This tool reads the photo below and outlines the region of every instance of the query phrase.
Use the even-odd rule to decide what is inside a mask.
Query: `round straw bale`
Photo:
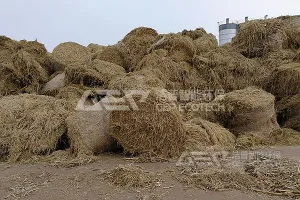
[[[141,70],[133,72],[128,73],[121,76],[117,76],[110,81],[107,89],[120,90],[128,89],[132,90],[145,89],[154,87],[161,88],[165,88],[165,83],[157,77],[153,71],[145,69],[146,70]]]
[[[64,87],[60,89],[59,90],[57,95],[55,96],[56,98],[65,100],[67,103],[67,109],[70,111],[74,111],[79,101],[83,95],[84,93],[84,89],[81,88],[76,85],[71,85]]]
[[[114,46],[109,46],[104,48],[103,51],[99,51],[94,54],[92,59],[97,59],[113,63],[120,66],[124,67],[125,65],[124,57],[123,56],[118,47],[116,45]]]
[[[187,151],[199,151],[203,150],[207,147],[214,146],[216,146],[230,150],[234,149],[235,140],[235,136],[229,131],[223,127],[218,124],[207,121],[200,118],[195,118],[190,121],[185,123],[184,127],[187,133],[187,137],[185,147]]]
[[[11,63],[2,64],[0,68],[0,73],[2,77],[2,81],[7,87],[1,87],[0,95],[17,94],[21,92],[25,93],[37,93],[41,89],[42,85],[48,81],[49,77],[47,72],[28,52],[21,50],[13,55],[13,62]]]
[[[37,41],[32,41],[20,40],[18,44],[20,49],[21,49],[27,52],[48,72],[49,76],[50,75],[58,71],[62,71],[64,68],[63,64],[54,59],[54,58],[51,54],[47,52],[47,50],[44,45],[45,44],[42,44]]]
[[[189,71],[191,67],[188,63],[184,62],[176,62],[166,55],[168,53],[164,50],[156,50],[158,51],[154,51],[148,55],[146,55],[136,68],[136,70],[145,70],[145,69],[153,71],[156,75],[157,77],[163,81],[166,81],[166,88],[169,89],[177,89],[184,88],[185,82],[186,81],[188,81],[188,77]]]
[[[115,64],[100,60],[96,59],[97,60],[93,60],[91,65],[84,65],[86,66],[78,65],[74,65],[66,68],[66,83],[69,84],[79,84],[88,87],[102,87],[106,86],[113,77],[123,75],[125,74],[125,70],[122,67]]]
[[[17,161],[28,158],[32,155],[42,155],[49,154],[56,149],[58,141],[66,131],[66,127],[64,121],[68,114],[65,108],[65,102],[52,97],[24,94],[25,95],[7,96],[0,99],[1,116],[0,119],[0,146],[5,147],[4,151],[8,151],[10,161]]]
[[[236,135],[239,135],[247,133],[252,133],[262,137],[268,137],[270,133],[274,130],[280,128],[276,120],[275,105],[274,106],[275,98],[273,95],[262,90],[257,88],[252,87],[248,87],[247,89],[234,91],[226,94],[222,100],[220,100],[220,103],[223,103],[226,108],[225,111],[220,112],[221,120],[226,128],[229,128],[230,131]]]
[[[279,50],[271,52],[267,54],[261,59],[261,63],[264,69],[269,70],[267,71],[272,71],[284,64],[292,63],[295,58],[295,51],[290,49],[279,49]]]
[[[110,133],[127,152],[141,154],[149,154],[153,156],[159,156],[165,158],[176,157],[180,155],[184,147],[185,133],[179,111],[174,108],[175,103],[174,96],[169,93],[165,90],[159,89],[151,89],[149,95],[146,99],[137,101],[138,110],[124,111],[113,111],[111,115]]]
[[[12,59],[15,52],[18,48],[18,43],[15,41],[5,36],[0,36],[0,63],[3,63],[12,62]]]
[[[209,68],[213,71],[213,77],[215,81],[220,83],[226,91],[230,91],[239,89],[243,89],[249,86],[260,86],[268,75],[271,73],[261,67],[259,62],[253,59],[249,59],[245,57],[239,53],[235,52],[231,47],[221,47],[216,49],[208,53],[205,57],[208,58],[208,64]]]
[[[237,48],[240,53],[249,58],[261,57],[271,50],[278,49],[282,48],[282,45],[285,38],[285,34],[283,28],[284,24],[281,19],[269,19],[267,20],[253,20],[245,23],[241,25],[239,32],[236,37],[233,38],[232,45]]]
[[[280,125],[287,128],[291,128],[295,130],[300,131],[300,94],[297,94],[297,95],[290,97],[283,98],[283,99],[279,101],[276,105],[278,114],[278,121]]]
[[[87,111],[80,111],[76,112],[67,118],[68,135],[70,139],[71,152],[76,155],[81,155],[79,154],[88,155],[92,155],[102,153],[106,151],[112,150],[112,148],[117,146],[115,141],[113,139],[109,134],[109,125],[110,113],[106,111],[93,111],[95,112]]]
[[[66,43],[62,43],[55,47],[52,54],[56,60],[57,60],[62,63],[66,66],[75,64],[79,64],[83,65],[85,64],[89,64],[91,60],[91,54],[88,49],[88,48],[76,43],[72,42],[64,42]]]
[[[217,48],[218,47],[218,43],[217,39],[213,36],[208,34],[193,41],[196,47],[196,54],[199,55],[206,53]]]
[[[208,34],[207,33],[203,28],[198,28],[194,30],[183,30],[181,34],[184,36],[188,36],[189,37],[193,40],[195,40],[204,36]]]
[[[300,93],[300,63],[289,63],[291,64],[286,64],[281,66],[274,71],[270,76],[266,87],[266,90],[276,96],[276,98],[280,100],[280,99]]]
[[[92,54],[100,51],[101,52],[107,47],[100,45],[92,43],[90,43],[87,47]]]
[[[152,51],[160,49],[164,49],[168,51],[168,56],[169,56],[175,61],[184,61],[191,62],[196,52],[196,49],[192,39],[188,37],[176,34],[166,34],[168,35],[163,35],[159,36],[156,42],[151,46],[150,51]]]
[[[133,71],[136,66],[142,58],[146,55],[148,50],[150,47],[155,41],[158,34],[155,30],[150,28],[144,27],[140,27],[133,30],[125,36],[123,40],[118,44],[118,47],[122,53],[124,57],[126,63],[126,67],[125,68],[129,71]]]

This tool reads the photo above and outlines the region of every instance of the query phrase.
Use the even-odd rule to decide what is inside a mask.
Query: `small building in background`
[[[236,36],[239,30],[239,24],[240,23],[231,21],[229,20],[231,19],[227,18],[225,23],[219,22],[219,44],[220,46],[226,44],[226,43],[230,43],[232,40],[232,38]],[[245,22],[247,20],[248,22],[248,19],[249,18],[245,18]]]

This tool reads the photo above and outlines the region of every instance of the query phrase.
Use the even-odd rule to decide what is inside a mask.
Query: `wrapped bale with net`
[[[93,55],[92,60],[97,59],[105,61],[116,64],[117,65],[121,66],[125,68],[126,65],[125,64],[124,56],[123,56],[118,47],[118,45],[113,45],[115,46],[108,46],[103,49],[103,51],[98,51]]]
[[[108,151],[112,150],[118,146],[115,141],[109,134],[109,126],[110,112],[106,111],[77,111],[67,118],[68,135],[70,139],[70,144],[71,152],[75,155],[94,155]]]
[[[234,149],[235,141],[235,136],[229,131],[220,125],[215,123],[204,120],[200,118],[194,118],[184,124],[184,127],[187,133],[186,139],[185,146],[186,151],[202,151],[206,149],[208,147],[215,147],[230,150]]]
[[[80,65],[89,64],[91,60],[91,54],[88,49],[88,48],[76,43],[72,42],[64,42],[66,43],[62,43],[55,47],[52,53],[52,54],[56,60],[57,60],[66,66],[75,65]]]
[[[49,81],[44,85],[41,91],[41,95],[42,94],[50,96],[54,96],[58,93],[59,89],[63,88],[66,85],[65,80],[65,72],[62,73],[57,75]]]
[[[12,161],[18,161],[29,158],[34,155],[46,155],[56,150],[58,146],[60,139],[66,132],[65,118],[67,117],[68,113],[65,107],[65,101],[51,97],[27,94],[22,95],[1,97],[0,102],[1,111],[0,120],[0,138],[1,148],[0,152],[7,154],[9,159]]]
[[[151,46],[150,51],[151,52],[156,50],[161,49],[167,50],[167,56],[169,56],[172,60],[177,61],[182,61],[191,62],[196,52],[196,49],[192,39],[188,37],[180,35],[181,34],[168,34],[166,35],[160,35],[155,43]]]
[[[249,133],[262,137],[267,138],[271,132],[279,128],[279,126],[276,120],[275,105],[275,97],[271,94],[264,91],[260,89],[252,87],[248,87],[247,89],[234,91],[226,94],[220,102],[226,107],[225,112],[223,111],[219,113],[220,118],[223,123],[223,125],[236,135],[241,135]]]
[[[140,98],[140,96],[131,95],[132,98],[136,99],[137,109],[133,109],[129,111],[112,111],[110,125],[110,133],[124,149],[127,152],[145,155],[155,156],[163,158],[170,158],[179,156],[184,149],[184,143],[186,135],[183,126],[179,111],[176,108],[174,96],[162,89],[152,89],[147,96],[142,96],[145,98]]]
[[[147,54],[150,47],[155,41],[158,34],[157,31],[151,28],[144,27],[140,27],[133,30],[124,37],[123,39],[117,46],[122,53],[124,57],[125,62],[127,71],[134,71],[134,70],[136,66],[143,57]]]
[[[279,100],[285,97],[291,96],[300,93],[300,63],[289,63],[291,64],[286,64],[281,66],[272,73],[268,79],[267,85],[266,86],[266,90],[276,96],[277,99]]]
[[[279,124],[284,127],[293,129],[299,131],[300,131],[300,94],[297,94],[297,95],[290,97],[283,98],[282,100],[277,103],[276,108],[277,106],[278,118]]]
[[[97,60],[93,60],[91,65],[74,65],[67,68],[66,69],[66,84],[76,84],[81,85],[87,87],[106,87],[111,79],[115,77],[116,76],[120,76],[125,74],[125,70],[122,67],[115,64],[100,60],[96,59]]]

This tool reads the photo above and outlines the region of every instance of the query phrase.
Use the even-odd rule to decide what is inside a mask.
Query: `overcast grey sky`
[[[222,21],[229,17],[233,20],[240,20],[247,16],[251,18],[261,18],[267,14],[272,17],[283,15],[291,15],[300,14],[300,0],[230,0],[226,1],[222,0],[150,0],[146,1],[140,0],[0,0],[0,35],[5,35],[14,39],[19,40],[23,39],[30,40],[37,40],[45,44],[48,50],[52,51],[55,46],[62,42],[73,41],[83,45],[87,45],[92,42],[104,45],[114,44],[123,38],[131,29],[141,26],[151,27],[155,29],[160,33],[177,32],[187,29],[194,29],[198,27],[204,27],[207,31],[217,35],[218,33],[217,21]]]

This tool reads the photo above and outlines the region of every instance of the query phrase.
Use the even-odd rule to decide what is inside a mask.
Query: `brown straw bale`
[[[113,63],[120,66],[125,67],[125,62],[124,58],[122,54],[117,46],[118,45],[113,45],[115,46],[108,46],[103,49],[103,51],[99,51],[94,54],[92,58],[93,60],[96,59],[97,59]]]
[[[71,115],[66,119],[68,130],[68,135],[70,139],[70,146],[72,154],[77,156],[80,155],[94,155],[102,153],[111,150],[118,145],[109,134],[109,123],[110,113],[106,111],[77,111]]]
[[[71,85],[64,87],[60,89],[59,89],[58,93],[55,97],[59,99],[65,100],[67,103],[67,109],[70,111],[75,111],[75,109],[79,101],[82,97],[84,93],[85,90],[77,85]]]
[[[290,63],[281,66],[275,70],[273,72],[268,79],[268,81],[265,89],[269,92],[276,96],[277,99],[279,100],[285,97],[292,96],[297,94],[300,93],[300,63]]]
[[[91,60],[91,54],[88,49],[88,48],[76,43],[72,42],[64,42],[66,43],[62,43],[55,47],[52,54],[56,60],[57,60],[66,66],[79,64],[80,65],[89,64]]]
[[[168,55],[172,60],[177,61],[182,61],[191,62],[196,52],[196,49],[192,39],[188,37],[177,34],[169,34],[165,35],[161,35],[157,37],[157,41],[151,46],[150,51],[151,52],[159,49],[163,49],[168,51]]]
[[[67,67],[65,71],[66,71],[66,84],[77,84],[88,87],[105,87],[113,77],[123,75],[125,74],[125,70],[122,67],[115,64],[100,60],[96,59],[97,60],[93,60],[91,65],[75,65]]]
[[[17,41],[15,41],[5,36],[0,36],[0,64],[3,63],[5,63],[12,62],[13,56],[16,50],[20,48]]]
[[[166,89],[182,89],[194,87],[201,83],[197,79],[199,75],[196,70],[192,68],[192,66],[188,63],[183,61],[177,62],[173,61],[173,59],[168,56],[166,50],[156,50],[145,56],[139,64],[135,70],[149,70],[154,72],[157,77],[163,81],[166,85]]]
[[[0,126],[1,146],[3,146],[2,141],[4,141],[9,158],[12,161],[18,161],[29,158],[34,155],[45,155],[49,154],[55,150],[59,140],[66,131],[66,126],[64,121],[68,113],[65,108],[65,101],[59,100],[52,97],[24,94],[25,95],[7,96],[0,99],[1,114],[0,121]]]
[[[250,59],[245,57],[239,53],[235,52],[233,48],[227,47],[222,46],[210,52],[205,56],[208,60],[208,66],[210,71],[212,71],[214,82],[219,82],[223,87],[226,91],[230,91],[239,89],[243,89],[249,86],[261,85],[270,72],[262,68],[261,67],[258,61]],[[195,67],[200,66],[196,63],[194,63]]]
[[[206,31],[202,28],[198,28],[194,30],[186,30],[186,29],[181,32],[181,33],[183,36],[187,36],[191,38],[193,40],[195,40],[202,37],[206,35],[208,35]]]
[[[175,108],[176,101],[174,100],[174,96],[165,90],[159,89],[151,89],[149,96],[144,100],[146,101],[140,100],[136,101],[139,110],[123,111],[113,111],[111,115],[110,133],[118,142],[122,146],[126,152],[141,154],[145,154],[153,156],[158,156],[164,158],[170,158],[179,156],[184,149],[185,133],[179,111]]]
[[[222,111],[219,113],[224,126],[236,135],[239,135],[247,133],[252,133],[262,137],[266,137],[273,131],[279,128],[279,126],[276,120],[275,105],[275,97],[271,94],[264,91],[258,88],[248,87],[247,89],[234,91],[226,94],[220,102],[224,104],[226,108],[225,111],[226,112]]]
[[[165,88],[165,84],[162,80],[157,77],[155,73],[151,70],[145,69],[146,70],[141,70],[133,72],[128,73],[121,76],[117,76],[115,77],[109,82],[108,89],[117,90],[132,90],[147,89],[155,87],[156,88]]]
[[[218,42],[216,38],[212,35],[209,34],[194,40],[194,43],[196,47],[196,54],[199,55],[206,53],[217,48],[218,46]]]
[[[266,20],[253,20],[245,23],[241,25],[239,32],[236,37],[233,38],[232,44],[240,53],[249,58],[261,57],[272,50],[282,48],[283,42],[286,37],[284,30],[284,22],[280,19],[270,19]]]
[[[13,55],[13,62],[11,63],[0,64],[0,72],[2,79],[1,81],[3,84],[0,89],[0,95],[5,95],[22,93],[26,92],[27,93],[38,93],[44,83],[45,83],[50,79],[47,72],[28,52],[21,50]]]
[[[299,62],[300,62],[300,48],[298,51],[297,49],[296,55],[294,57],[294,61]]]
[[[283,98],[283,99],[278,102],[277,102],[276,106],[278,114],[278,120],[280,125],[284,127],[293,129],[299,131],[300,131],[300,94],[297,94],[297,95],[290,97]]]
[[[155,30],[150,28],[144,27],[140,27],[133,30],[125,36],[123,40],[117,45],[119,49],[124,57],[126,65],[125,67],[127,71],[134,71],[134,70],[136,66],[143,57],[147,54],[148,50],[150,47],[155,41],[158,34]]]
[[[102,52],[106,47],[107,46],[97,45],[99,44],[90,43],[87,47],[89,51],[93,54],[97,52]]]
[[[220,147],[224,149],[231,150],[234,148],[235,140],[235,136],[225,128],[218,124],[204,120],[200,118],[195,118],[190,121],[185,123],[184,127],[187,133],[187,137],[185,147],[187,152],[188,151],[199,151],[203,150],[207,147],[215,146]]]
[[[265,69],[271,72],[282,65],[292,63],[295,58],[296,54],[294,50],[288,49],[280,49],[266,54],[263,58],[259,59],[260,62],[264,69]]]

